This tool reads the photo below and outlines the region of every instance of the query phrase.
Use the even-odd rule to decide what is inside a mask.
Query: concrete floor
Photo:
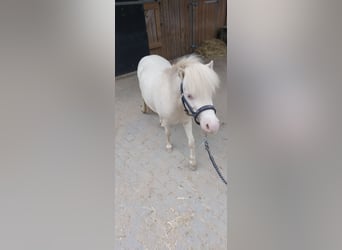
[[[198,168],[196,171],[191,171],[188,166],[189,150],[187,146],[187,140],[182,126],[178,125],[171,128],[171,141],[173,145],[172,152],[166,152],[164,130],[160,127],[158,116],[154,114],[143,114],[140,110],[142,102],[136,74],[116,79],[115,96],[116,113],[115,138],[116,142],[115,159],[115,249],[227,249],[227,188],[219,178],[212,166],[202,143],[203,137],[199,127],[193,122],[194,135],[196,142],[196,152]],[[214,70],[220,75],[221,85],[213,100],[217,110],[217,115],[221,122],[220,131],[215,135],[209,135],[209,144],[216,161],[222,170],[223,175],[227,178],[227,154],[226,150],[227,140],[227,117],[225,113],[227,105],[226,64],[226,57],[221,57],[214,60]]]

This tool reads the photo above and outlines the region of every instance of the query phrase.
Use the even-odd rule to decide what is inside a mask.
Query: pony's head
[[[219,85],[219,77],[213,69],[213,61],[207,64],[203,64],[198,57],[191,55],[193,56],[186,57],[179,60],[175,65],[177,69],[179,78],[180,78],[183,84],[183,95],[186,100],[191,107],[196,113],[200,108],[208,105],[213,105],[212,98],[214,94],[216,89]],[[219,128],[219,121],[215,113],[214,109],[207,109],[199,113],[197,119],[203,131],[209,133],[216,133]]]

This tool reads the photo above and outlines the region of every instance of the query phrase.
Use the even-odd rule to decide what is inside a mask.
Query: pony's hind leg
[[[142,113],[148,113],[152,112],[152,111],[145,102],[143,99],[143,105],[142,103],[141,109]]]
[[[196,164],[195,147],[195,143],[192,131],[192,120],[189,120],[189,121],[183,124],[184,129],[188,140],[188,145],[190,150],[189,163],[190,169],[195,170],[196,170]]]
[[[170,136],[171,134],[169,126],[162,118],[160,118],[161,126],[164,127],[166,138],[166,147],[167,151],[171,151],[172,149],[172,145],[170,141]]]

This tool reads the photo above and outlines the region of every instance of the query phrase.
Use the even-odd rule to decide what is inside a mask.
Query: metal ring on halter
[[[197,119],[200,113],[206,110],[210,110],[208,109],[214,110],[215,114],[216,112],[216,110],[214,106],[212,105],[205,105],[201,107],[195,111],[193,109],[189,103],[186,99],[184,95],[183,86],[183,81],[182,81],[180,86],[181,96],[182,103],[184,107],[184,111],[190,116],[193,116],[194,119],[197,124],[200,125],[200,123]]]

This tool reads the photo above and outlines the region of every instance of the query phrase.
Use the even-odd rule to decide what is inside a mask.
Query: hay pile
[[[202,43],[201,46],[196,49],[195,52],[196,53],[208,59],[212,59],[216,57],[222,56],[226,56],[227,52],[227,48],[225,43],[221,40],[217,39],[210,39],[212,40],[207,40]]]

